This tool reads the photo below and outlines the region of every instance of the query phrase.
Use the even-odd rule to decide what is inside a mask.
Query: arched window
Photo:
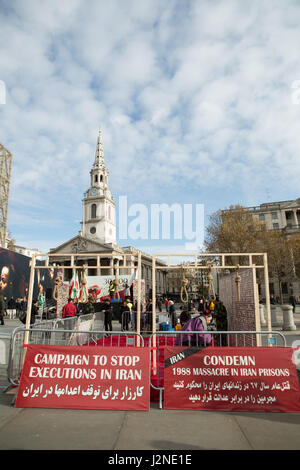
[[[103,182],[103,175],[100,175],[100,182]]]
[[[98,175],[95,175],[95,183],[99,182],[98,181]]]
[[[94,218],[96,218],[96,211],[97,207],[96,204],[92,204],[91,209],[91,216],[92,220]]]

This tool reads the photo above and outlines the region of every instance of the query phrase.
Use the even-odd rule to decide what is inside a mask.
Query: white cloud
[[[101,123],[105,156],[110,173],[110,183],[114,193],[127,193],[137,200],[168,197],[178,202],[194,191],[196,199],[203,196],[215,208],[241,200],[257,204],[263,202],[268,184],[271,200],[296,198],[300,169],[298,154],[300,143],[300,105],[291,104],[292,82],[300,78],[298,58],[300,7],[297,2],[273,3],[226,1],[157,2],[153,1],[89,0],[88,4],[82,0],[41,2],[34,0],[18,0],[12,4],[4,2],[0,40],[5,46],[0,53],[2,67],[0,79],[6,83],[7,104],[0,107],[0,140],[14,155],[9,223],[17,238],[23,236],[17,218],[33,208],[46,208],[50,222],[59,205],[62,228],[67,212],[76,234],[75,218],[81,210],[81,198],[89,183],[89,171],[94,158],[98,128]],[[227,192],[226,200],[222,197],[222,190]],[[39,231],[38,222],[31,229]],[[38,212],[37,218],[46,216]],[[66,233],[62,229],[62,242]]]

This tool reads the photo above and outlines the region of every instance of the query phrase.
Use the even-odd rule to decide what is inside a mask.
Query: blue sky
[[[300,78],[299,46],[300,42],[300,5],[298,1],[213,1],[99,0],[45,0],[1,0],[0,5],[0,79],[6,84],[6,105],[0,105],[0,141],[14,155],[8,221],[8,227],[18,244],[46,251],[75,236],[80,229],[83,193],[89,188],[89,174],[94,158],[99,125],[102,129],[104,155],[110,174],[110,186],[117,202],[119,195],[127,195],[130,203],[203,204],[205,208],[205,221],[216,210],[237,203],[249,206],[274,201],[299,198],[300,105],[292,101],[293,83]],[[181,250],[178,241],[129,240],[120,244],[133,245],[150,252],[160,249]]]

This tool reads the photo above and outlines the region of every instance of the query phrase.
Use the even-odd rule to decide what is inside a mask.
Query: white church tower
[[[90,188],[84,193],[83,204],[83,216],[81,232],[82,236],[106,244],[116,244],[116,226],[115,203],[108,185],[108,179],[109,173],[106,167],[104,159],[101,130],[100,128],[98,138],[95,159],[94,163],[90,172]]]

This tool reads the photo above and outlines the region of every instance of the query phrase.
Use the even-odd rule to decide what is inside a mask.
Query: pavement
[[[13,396],[3,392],[8,384],[6,376],[0,373],[0,450],[92,450],[109,451],[109,456],[121,455],[121,451],[130,450],[133,456],[135,451],[149,451],[153,452],[170,451],[178,455],[182,452],[190,451],[193,459],[197,452],[204,450],[300,450],[300,413],[283,413],[225,412],[174,410],[159,410],[157,403],[151,403],[150,412],[124,411],[45,409],[15,408],[11,405]],[[295,319],[298,329],[292,332],[283,332],[290,346],[294,340],[300,340],[300,314]],[[6,320],[6,325],[0,329],[0,333],[9,335],[16,326],[20,326],[19,320]],[[141,468],[150,468],[150,461]],[[109,458],[105,452],[105,459]]]

